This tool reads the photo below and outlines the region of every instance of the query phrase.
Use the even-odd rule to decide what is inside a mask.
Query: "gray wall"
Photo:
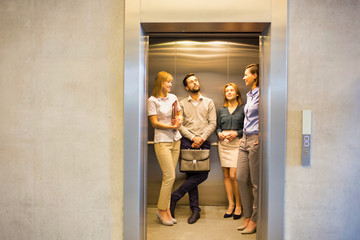
[[[122,239],[122,126],[123,22],[124,10],[122,1],[108,0],[101,1],[37,0],[0,1],[0,183],[0,240],[88,239]]]
[[[289,51],[287,136],[286,198],[285,211],[286,239],[292,240],[315,239],[358,239],[360,235],[360,209],[358,205],[360,197],[359,179],[360,161],[360,130],[359,126],[360,112],[360,50],[359,45],[360,31],[360,20],[359,16],[360,4],[359,0],[339,1],[304,1],[289,1]],[[311,109],[313,114],[312,139],[312,164],[310,168],[301,167],[301,109]]]

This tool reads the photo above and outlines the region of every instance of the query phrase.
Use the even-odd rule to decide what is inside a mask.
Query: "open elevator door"
[[[251,89],[245,86],[243,79],[244,70],[247,65],[260,62],[259,39],[259,34],[220,34],[216,33],[210,34],[194,33],[192,34],[162,34],[150,35],[148,47],[148,57],[147,72],[148,80],[147,97],[151,96],[154,81],[156,74],[160,71],[168,71],[173,77],[172,88],[171,92],[177,96],[180,101],[188,96],[188,92],[185,89],[182,82],[185,75],[191,72],[195,74],[199,80],[201,87],[201,94],[212,99],[215,105],[217,111],[223,106],[223,87],[229,83],[234,83],[239,87],[243,104],[246,104],[246,93]],[[218,154],[217,144],[218,140],[215,131],[208,140],[211,142],[211,171],[207,180],[199,186],[200,205],[205,206],[223,206],[228,205],[224,186],[223,175]],[[155,206],[157,202],[161,184],[162,173],[156,158],[153,145],[153,137],[154,131],[152,127],[148,127],[147,183],[147,205]],[[180,173],[177,167],[176,172],[176,181],[174,185],[174,190],[185,181],[185,174]],[[178,204],[183,204],[188,205],[188,198],[185,197],[180,200]]]
[[[218,39],[223,37],[228,38],[233,38],[256,37],[260,36],[260,43],[259,53],[260,75],[264,76],[259,82],[267,81],[268,77],[264,73],[269,74],[270,62],[270,56],[268,55],[270,51],[270,38],[266,36],[270,35],[270,23],[141,23],[144,36],[145,56],[149,53],[149,39],[168,37],[185,38],[213,37],[216,35]],[[143,155],[143,165],[145,169],[140,170],[143,174],[142,182],[144,191],[141,195],[144,205],[140,208],[144,210],[140,216],[140,221],[142,226],[144,239],[146,239],[146,212],[148,195],[146,195],[147,189],[150,185],[148,187],[148,179],[147,175],[150,169],[148,169],[148,154],[151,149],[147,147],[151,145],[151,135],[147,136],[148,132],[143,134],[142,139],[148,139],[142,143]],[[262,231],[266,236],[268,223],[265,221],[261,221],[261,209],[265,210],[264,216],[267,220],[268,202],[267,204],[268,191],[268,187],[266,183],[266,178],[263,178],[260,183],[260,188],[259,197],[260,201],[259,206],[259,218],[257,239],[261,239]],[[146,57],[145,64],[146,68],[144,76],[147,96],[151,86],[147,84],[151,82],[151,77],[148,71],[149,64]],[[264,110],[265,114],[260,117],[260,124],[266,122],[268,112]],[[266,100],[261,103],[262,106],[267,106],[267,94],[264,90],[261,96]],[[267,147],[261,146],[263,159],[267,159]],[[268,169],[262,169],[261,176],[266,176]],[[259,140],[264,144],[264,138]],[[266,82],[263,86],[269,86]],[[267,163],[264,167],[268,168]],[[143,122],[147,122],[146,118]],[[267,131],[269,129],[263,128]],[[266,136],[267,134],[262,135]]]

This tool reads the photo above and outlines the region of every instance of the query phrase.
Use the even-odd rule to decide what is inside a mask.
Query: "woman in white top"
[[[172,188],[175,180],[175,169],[178,161],[180,150],[180,142],[181,136],[178,130],[177,130],[182,122],[181,108],[177,98],[175,95],[170,93],[173,79],[169,73],[162,71],[156,75],[152,96],[148,100],[148,114],[150,122],[154,129],[154,147],[157,159],[163,174],[162,183],[159,196],[157,215],[159,220],[163,225],[170,226],[177,222],[171,215],[169,208]]]

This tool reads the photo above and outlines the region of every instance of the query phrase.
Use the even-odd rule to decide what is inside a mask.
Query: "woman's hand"
[[[171,125],[159,122],[158,119],[157,115],[151,115],[153,116],[149,116],[149,119],[151,124],[153,128],[164,129],[168,129],[175,130],[181,125],[181,121],[176,119],[175,118],[174,124],[171,124]]]
[[[180,119],[176,118],[173,120],[175,120],[173,124],[172,124],[174,128],[175,131],[181,124],[182,122]]]
[[[182,115],[178,115],[176,118],[180,123],[181,125],[183,121],[183,116]]]
[[[181,111],[179,111],[177,115],[171,120],[171,124],[174,125],[177,123],[175,122],[180,122],[178,123],[182,124],[183,118],[182,113],[181,115]]]
[[[228,139],[230,141],[234,140],[238,135],[239,134],[235,131],[233,131],[229,133],[226,137],[226,139]]]
[[[183,119],[181,115],[179,116],[178,116],[174,118],[171,120],[171,124],[175,126],[173,127],[176,127],[176,130],[182,123],[182,119]]]
[[[226,138],[225,137],[222,133],[223,132],[219,132],[218,135],[220,141],[222,141]]]
[[[230,131],[226,131],[224,135],[223,133],[224,139],[226,139],[230,141],[234,140],[238,135],[238,133],[236,131],[232,130]]]

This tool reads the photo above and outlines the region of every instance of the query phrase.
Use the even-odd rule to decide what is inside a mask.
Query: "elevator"
[[[179,101],[188,97],[188,93],[185,89],[182,82],[185,75],[191,72],[195,74],[199,80],[201,88],[201,94],[212,99],[215,103],[216,111],[222,107],[224,99],[223,90],[224,85],[228,83],[236,83],[240,90],[243,104],[246,104],[246,93],[250,90],[242,80],[245,67],[249,64],[254,63],[259,63],[260,58],[259,51],[259,34],[214,34],[168,35],[150,37],[149,42],[147,71],[148,78],[147,89],[148,97],[150,97],[152,92],[154,79],[158,71],[167,71],[173,76],[172,89],[171,93],[175,94],[178,97]],[[223,175],[219,159],[217,145],[218,140],[215,130],[208,140],[211,142],[211,169],[208,179],[199,186],[199,193],[200,205],[222,205],[227,206],[227,202],[223,179]],[[161,184],[162,173],[156,158],[153,145],[153,139],[154,129],[148,123],[147,187],[147,205],[156,205]],[[177,167],[176,174],[176,181],[174,185],[174,190],[185,181],[185,173],[180,173]],[[184,204],[188,205],[188,197],[183,197],[178,204]]]
[[[261,113],[260,118],[260,142],[262,165],[259,200],[259,218],[256,239],[283,239],[284,169],[286,114],[286,59],[286,31],[282,28],[284,21],[276,23],[273,28],[270,22],[150,22],[141,23],[129,13],[125,27],[124,104],[124,239],[146,239],[146,210],[148,206],[156,204],[161,180],[161,173],[153,149],[153,129],[149,127],[146,111],[146,101],[152,91],[152,83],[157,72],[163,70],[170,72],[174,78],[172,91],[180,100],[188,95],[182,84],[182,79],[188,72],[194,72],[200,80],[202,94],[213,99],[218,110],[222,104],[222,89],[226,82],[234,82],[240,87],[243,101],[245,99],[247,90],[242,84],[243,69],[248,63],[256,62],[260,64]],[[210,138],[212,144],[211,171],[208,179],[200,185],[200,205],[227,205],[222,173],[218,158],[217,147],[217,138],[214,133]],[[177,172],[177,180],[174,189],[184,180],[183,174]],[[248,54],[250,60],[238,60],[236,55]],[[134,10],[138,17],[140,12],[131,8],[139,6],[130,4],[128,8]],[[187,204],[185,197],[179,204]],[[192,59],[196,63],[190,64],[188,59]]]

